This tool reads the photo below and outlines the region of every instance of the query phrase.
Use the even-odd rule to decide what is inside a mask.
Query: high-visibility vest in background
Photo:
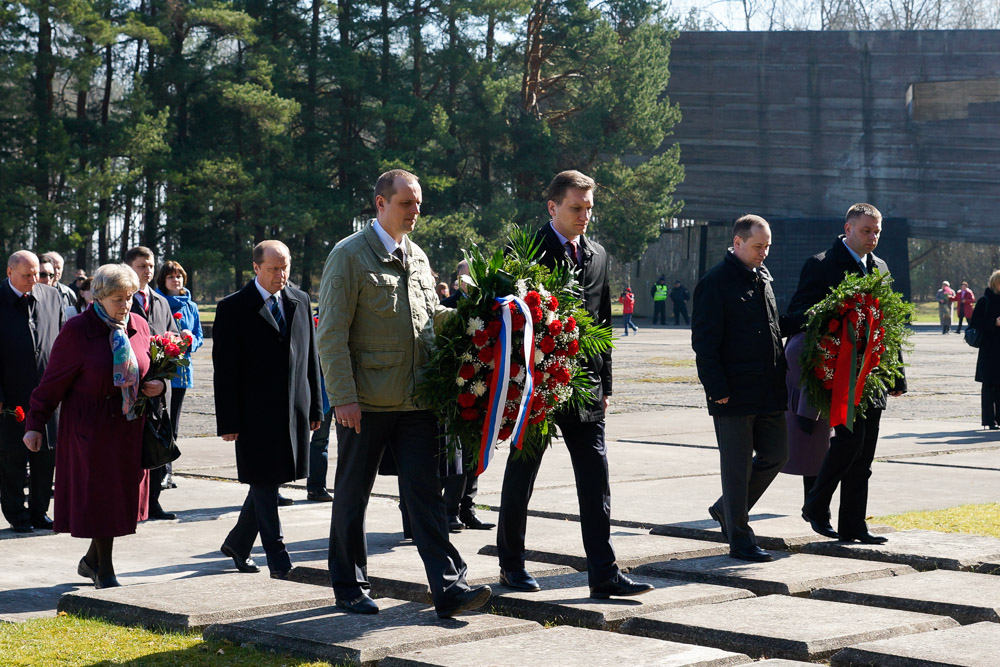
[[[668,297],[669,287],[664,284],[655,284],[655,292],[653,296],[653,301],[665,301]]]

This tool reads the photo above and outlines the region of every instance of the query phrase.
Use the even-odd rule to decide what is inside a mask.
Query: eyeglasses
[[[40,278],[44,278],[46,279],[50,277],[55,277],[55,273],[41,272],[39,272],[38,275]]]

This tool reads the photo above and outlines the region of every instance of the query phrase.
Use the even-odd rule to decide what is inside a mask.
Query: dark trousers
[[[610,536],[611,494],[605,440],[605,422],[583,422],[572,416],[559,416],[556,421],[570,455],[575,477],[583,542],[588,564],[588,579],[591,587],[614,578],[619,572]],[[525,541],[528,506],[541,462],[541,456],[535,459],[525,457],[515,458],[515,450],[511,450],[504,475],[498,524],[497,543],[501,570],[523,570],[525,562]]]
[[[714,510],[723,515],[731,549],[742,550],[756,545],[755,536],[748,523],[750,511],[786,463],[789,455],[785,417],[783,411],[758,415],[718,416],[713,417],[720,456],[722,495],[714,504]]]
[[[963,312],[962,308],[958,308],[956,333],[960,333],[962,325],[963,319]],[[968,326],[968,321],[967,324]]]
[[[6,520],[11,524],[28,524],[33,520],[39,519],[48,512],[51,497],[55,459],[55,451],[44,446],[37,452],[32,452],[25,447],[22,442],[5,442],[0,449],[0,508]],[[29,490],[25,507],[25,477],[30,467]]]
[[[986,383],[982,383],[981,388],[982,422],[982,426],[997,426],[1000,421],[1000,386]]]
[[[463,471],[459,474],[453,474],[443,478],[442,483],[447,515],[451,517],[456,516],[463,516],[470,512],[474,509],[474,500],[478,492],[478,476],[472,472],[468,472],[468,456],[463,454]]]
[[[259,533],[266,556],[268,568],[272,572],[286,572],[291,569],[291,561],[283,540],[282,530],[278,513],[278,485],[265,485],[251,484],[236,524],[225,539],[225,543],[241,556],[249,555]]]
[[[812,518],[825,518],[830,516],[830,505],[833,494],[839,483],[841,490],[838,530],[842,535],[855,535],[868,530],[865,521],[869,480],[877,442],[882,409],[869,408],[865,417],[855,419],[853,433],[844,426],[837,426],[813,487],[806,497],[802,512]]]
[[[666,325],[666,299],[661,301],[654,301],[654,305],[653,324],[661,324]]]
[[[365,516],[370,495],[384,451],[388,450],[395,460],[402,498],[408,509],[413,539],[424,565],[434,602],[438,608],[449,605],[452,597],[469,589],[466,580],[467,566],[455,547],[449,542],[447,521],[438,472],[438,425],[432,414],[426,411],[402,411],[398,412],[362,412],[361,434],[337,424],[338,455],[329,545],[329,570],[336,599],[352,600],[371,589],[367,576],[367,544],[365,532]]]
[[[333,408],[324,416],[320,428],[313,432],[310,441],[310,463],[306,486],[308,492],[319,492],[326,491],[327,485],[328,461],[328,450],[331,426],[334,413]]]
[[[174,440],[179,439],[179,418],[186,393],[186,388],[182,387],[172,387],[170,400],[169,413],[173,430]],[[162,468],[161,479],[165,475],[172,475],[172,462],[167,464]],[[151,474],[151,483],[153,478]]]
[[[681,317],[683,317],[685,324],[690,324],[686,303],[682,301],[673,303],[673,310],[674,324],[679,326]]]

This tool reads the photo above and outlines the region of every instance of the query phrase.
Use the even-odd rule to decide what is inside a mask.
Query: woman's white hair
[[[92,278],[91,285],[92,296],[96,299],[103,299],[118,291],[124,291],[133,294],[139,290],[139,279],[134,270],[126,264],[107,264],[99,267]]]

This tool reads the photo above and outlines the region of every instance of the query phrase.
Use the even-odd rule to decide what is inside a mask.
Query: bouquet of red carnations
[[[472,285],[459,303],[456,315],[446,320],[437,333],[432,357],[425,369],[417,397],[419,403],[434,412],[442,424],[452,451],[458,446],[472,453],[479,474],[486,469],[496,442],[507,441],[526,456],[538,456],[551,442],[555,414],[558,410],[576,408],[593,399],[594,380],[585,371],[587,357],[608,350],[613,340],[610,327],[597,325],[583,307],[578,283],[568,267],[551,271],[535,261],[541,245],[524,231],[511,238],[506,254],[500,250],[486,258],[475,245],[467,254]]]
[[[161,379],[166,383],[178,376],[178,368],[190,366],[190,360],[184,357],[186,353],[190,348],[193,340],[190,334],[179,334],[171,332],[161,335],[150,336],[150,363],[149,370],[142,381]],[[149,398],[140,392],[133,409],[135,415],[143,415],[149,403]]]
[[[901,295],[891,289],[891,277],[876,270],[866,276],[846,274],[844,280],[821,301],[808,311],[802,359],[802,383],[811,404],[830,420],[832,426],[845,425],[852,431],[856,413],[863,415],[876,396],[888,391],[902,374],[901,352],[910,333],[908,326],[913,310],[912,305],[902,301]]]

